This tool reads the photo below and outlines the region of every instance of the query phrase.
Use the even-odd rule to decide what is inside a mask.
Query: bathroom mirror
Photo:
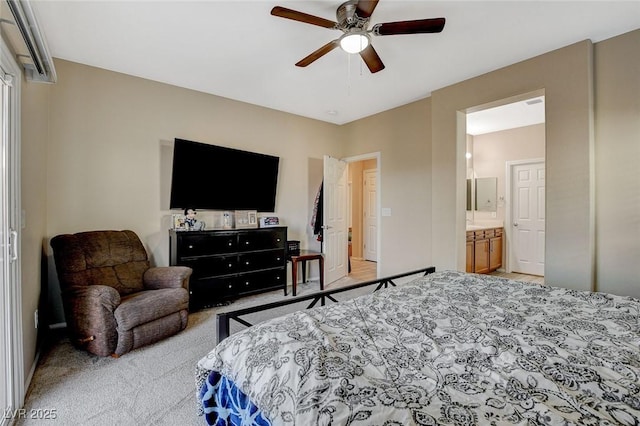
[[[493,212],[497,211],[497,177],[491,177],[487,178],[475,178],[475,209],[478,211],[484,211]]]

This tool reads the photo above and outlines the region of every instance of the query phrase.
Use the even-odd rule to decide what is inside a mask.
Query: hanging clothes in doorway
[[[323,219],[323,182],[320,186],[315,198],[312,218],[311,222],[311,226],[313,229],[313,233],[316,237],[317,241],[322,241]]]

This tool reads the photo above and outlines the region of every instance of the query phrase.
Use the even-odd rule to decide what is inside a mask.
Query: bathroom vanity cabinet
[[[488,273],[496,270],[502,266],[503,246],[503,228],[490,228],[474,230],[468,230],[466,233],[466,272],[480,273],[481,274]]]

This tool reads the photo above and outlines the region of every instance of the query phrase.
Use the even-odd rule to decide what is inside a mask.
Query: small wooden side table
[[[300,262],[302,267],[302,282],[306,282],[306,261],[319,260],[320,289],[324,291],[324,257],[323,253],[309,250],[300,250],[299,255],[289,255],[289,259],[292,263],[292,295],[296,297],[297,283],[298,262]],[[285,296],[286,294],[286,285],[285,287]]]

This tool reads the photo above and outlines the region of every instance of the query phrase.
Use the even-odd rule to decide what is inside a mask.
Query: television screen
[[[175,209],[193,208],[198,209],[231,210],[256,210],[260,212],[274,212],[279,164],[279,157],[190,141],[176,138],[174,146],[170,204],[170,208]]]

